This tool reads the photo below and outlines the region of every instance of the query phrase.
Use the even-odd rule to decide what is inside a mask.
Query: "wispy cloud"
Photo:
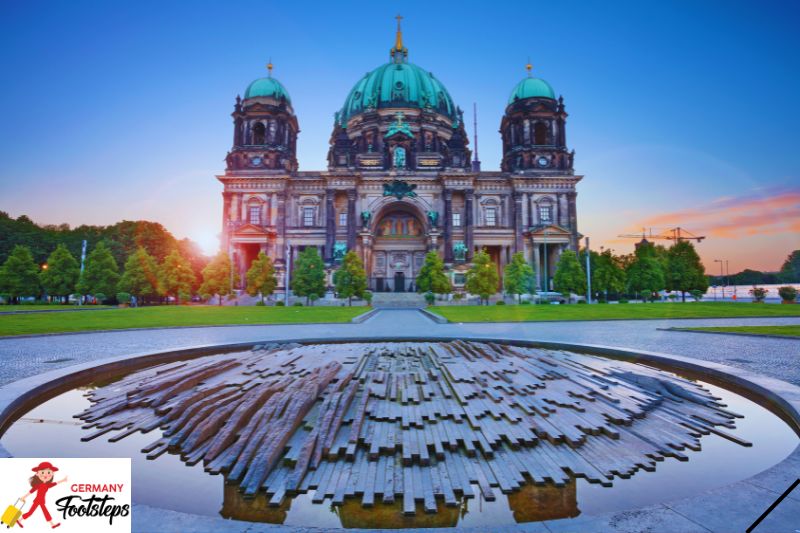
[[[643,220],[633,227],[648,227],[680,226],[690,229],[693,233],[722,238],[734,238],[758,235],[771,235],[796,232],[800,231],[800,187],[781,187],[755,190],[743,195],[735,196],[723,196],[701,205],[658,214]]]

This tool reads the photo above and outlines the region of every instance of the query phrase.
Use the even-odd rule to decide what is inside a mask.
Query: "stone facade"
[[[251,83],[243,100],[237,98],[234,113],[234,138],[225,173],[216,177],[223,183],[223,246],[231,255],[241,279],[260,250],[274,258],[279,274],[279,293],[285,288],[287,270],[303,247],[315,246],[332,270],[346,250],[355,250],[363,258],[372,291],[412,291],[426,252],[434,249],[443,257],[456,287],[463,284],[463,276],[475,251],[485,248],[501,270],[515,252],[522,252],[535,269],[540,290],[551,277],[560,252],[565,248],[578,249],[576,185],[583,177],[573,174],[574,151],[566,150],[566,115],[563,98],[555,99],[545,81],[529,77],[522,80],[513,93],[500,126],[504,149],[500,171],[480,171],[471,157],[461,111],[433,75],[408,62],[400,32],[389,63],[366,75],[354,88],[335,121],[328,158],[329,165],[326,171],[298,171],[295,151],[298,126],[286,89],[270,76]]]

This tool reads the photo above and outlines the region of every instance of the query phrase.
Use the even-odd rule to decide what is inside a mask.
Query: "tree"
[[[247,285],[246,290],[249,295],[254,296],[260,293],[262,304],[264,301],[264,297],[272,295],[275,290],[277,283],[275,276],[275,269],[271,258],[262,252],[259,252],[258,256],[252,263],[250,268],[246,274],[246,279]]]
[[[532,268],[525,260],[523,253],[520,252],[513,254],[510,262],[506,266],[504,270],[504,278],[505,292],[517,295],[519,302],[521,299],[521,294],[526,293],[530,293],[533,288],[533,283],[534,272]]]
[[[557,264],[553,279],[553,283],[555,291],[568,295],[571,293],[582,295],[586,294],[586,275],[578,260],[576,253],[571,250],[567,249],[562,251],[561,255]]]
[[[24,246],[16,245],[0,269],[0,293],[7,297],[13,302],[18,303],[20,297],[35,296],[39,294],[40,288],[38,268],[29,249]]]
[[[48,295],[61,298],[65,304],[69,296],[74,292],[79,276],[79,265],[77,261],[63,244],[59,244],[47,259],[47,268],[41,271],[40,278],[41,284]]]
[[[134,253],[129,256],[124,265],[124,272],[117,285],[117,291],[124,292],[134,295],[138,299],[143,301],[157,295],[159,291],[159,272],[157,264],[154,258],[148,253],[146,249],[140,246]]]
[[[237,283],[237,277],[234,273],[233,279],[231,279],[231,262],[227,253],[220,251],[208,264],[202,271],[203,281],[198,291],[207,298],[216,295],[219,297],[218,305],[222,306],[223,297],[232,293],[232,284]]]
[[[476,294],[481,298],[481,303],[485,302],[488,306],[488,300],[491,295],[496,293],[499,280],[496,266],[492,261],[488,253],[484,249],[474,256],[472,265],[466,275],[465,290],[472,294]]]
[[[621,258],[614,256],[611,250],[604,250],[601,254],[591,253],[595,256],[592,262],[592,288],[597,291],[605,293],[606,300],[609,292],[619,293],[625,289],[625,272],[622,266]]]
[[[665,288],[665,277],[662,263],[658,256],[654,246],[651,244],[643,244],[638,247],[626,271],[628,290],[636,293],[643,292],[647,294],[647,299],[653,299],[653,294]]]
[[[698,290],[705,292],[708,288],[708,282],[703,265],[692,243],[688,241],[678,241],[667,251],[667,267],[665,271],[665,289],[672,291],[680,291],[684,303],[687,291]]]
[[[334,274],[333,279],[336,292],[340,298],[348,298],[348,305],[352,305],[352,296],[362,298],[367,288],[367,277],[361,259],[355,251],[348,251],[343,258],[341,266]]]
[[[787,257],[781,268],[778,276],[781,282],[788,283],[795,283],[800,282],[800,250],[793,250]]]
[[[159,269],[159,282],[161,290],[168,296],[173,295],[176,300],[176,305],[180,303],[181,295],[190,295],[196,282],[196,277],[189,261],[175,248],[166,256]]]
[[[449,294],[452,290],[452,286],[450,280],[444,271],[444,264],[439,254],[435,251],[430,251],[426,254],[424,263],[419,272],[416,282],[418,292],[431,292],[437,294]]]
[[[315,247],[308,247],[300,252],[296,261],[292,275],[291,288],[296,296],[306,297],[306,303],[309,303],[308,296],[311,294],[324,295],[326,290],[324,264]]]
[[[116,291],[116,286],[120,278],[117,264],[108,247],[102,240],[97,245],[87,257],[84,272],[80,278],[76,288],[79,293],[84,295],[89,294],[115,295]]]

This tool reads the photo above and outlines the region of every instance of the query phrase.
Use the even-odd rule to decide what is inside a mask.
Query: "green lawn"
[[[443,316],[452,322],[514,322],[531,321],[637,319],[674,318],[710,318],[800,316],[800,305],[784,305],[741,303],[686,302],[678,303],[564,305],[451,306],[435,306],[427,309]]]
[[[22,304],[18,305],[0,305],[0,313],[7,312],[35,311],[48,310],[82,310],[103,308],[107,309],[116,307],[115,306],[101,305],[87,305],[83,306],[71,305],[49,304]]]
[[[0,315],[0,336],[98,330],[187,326],[254,324],[332,323],[337,322],[348,322],[354,317],[367,311],[366,307],[259,307],[255,306],[227,307],[203,306],[165,306],[104,310],[91,312],[59,313],[38,313],[7,315]]]
[[[774,335],[800,337],[800,325],[785,325],[783,326],[741,326],[719,327],[685,328],[680,328],[696,331],[706,331],[724,333],[743,333],[761,335]]]

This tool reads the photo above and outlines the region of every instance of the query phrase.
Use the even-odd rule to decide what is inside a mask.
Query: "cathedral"
[[[462,287],[473,255],[484,248],[500,270],[519,251],[535,269],[538,289],[550,288],[554,268],[562,249],[577,250],[576,184],[583,178],[573,172],[574,152],[567,149],[565,127],[567,115],[563,100],[547,82],[529,74],[512,89],[500,126],[503,153],[499,171],[481,171],[477,155],[473,158],[461,108],[455,104],[443,83],[430,72],[410,62],[398,19],[397,36],[388,61],[357,80],[334,119],[326,171],[300,171],[295,153],[299,127],[288,90],[271,74],[252,82],[235,103],[233,145],[226,158],[226,172],[216,177],[223,185],[222,245],[231,257],[242,284],[250,264],[261,250],[274,259],[278,276],[278,292],[284,291],[298,253],[307,247],[316,247],[331,273],[347,251],[354,250],[362,257],[372,292],[412,292],[426,252],[435,250],[443,259],[455,288]]]

